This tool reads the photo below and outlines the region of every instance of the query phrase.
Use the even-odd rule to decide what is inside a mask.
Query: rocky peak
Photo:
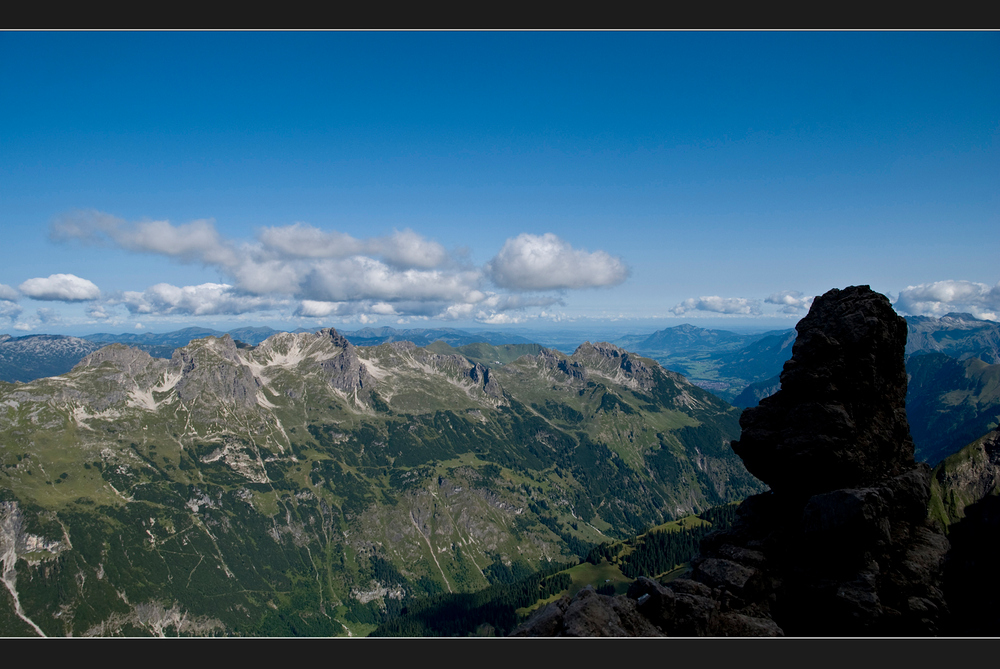
[[[343,350],[341,354],[332,358],[325,360],[319,365],[328,377],[330,383],[333,387],[346,392],[353,392],[364,389],[374,388],[375,380],[361,361],[354,346],[342,335],[333,328],[326,328],[317,332],[316,336]]]
[[[613,376],[616,380],[634,388],[640,388],[647,391],[656,385],[654,368],[644,362],[636,355],[607,342],[600,342],[593,344],[586,342],[579,346],[571,357],[574,361],[571,365],[578,366],[580,361],[585,362],[604,373]],[[567,368],[566,372],[571,373]]]
[[[144,351],[122,344],[115,343],[104,347],[86,356],[75,366],[73,370],[91,367],[97,367],[108,361],[123,371],[144,368],[155,362],[154,358]]]
[[[942,322],[943,320],[955,321],[980,322],[980,320],[970,313],[962,312],[950,312],[941,317]]]
[[[750,471],[772,486],[772,491],[745,499],[733,528],[707,536],[688,576],[664,584],[640,578],[629,592],[641,614],[667,635],[701,636],[710,635],[902,636],[939,634],[949,615],[942,588],[942,572],[949,541],[927,518],[931,471],[925,463],[915,464],[905,413],[906,376],[902,361],[907,329],[885,297],[861,286],[831,291],[815,300],[808,316],[800,322],[792,357],[781,376],[782,389],[755,409],[744,411],[742,440],[732,443]],[[516,632],[521,636],[560,633],[574,601],[548,606]]]
[[[809,495],[847,487],[868,485],[883,478],[900,474],[913,466],[913,446],[905,411],[907,379],[903,354],[907,334],[906,322],[894,312],[888,299],[864,285],[835,290],[816,298],[808,315],[799,322],[792,357],[785,365],[781,377],[781,389],[756,407],[745,410],[741,418],[742,436],[732,447],[743,459],[749,471],[779,492]]]
[[[354,347],[346,338],[331,327],[320,330],[316,333],[317,337],[329,339],[334,346],[345,349],[352,348]]]
[[[606,342],[598,342],[593,344],[588,341],[580,345],[574,352],[572,357],[580,357],[584,358],[591,357],[599,357],[609,359],[615,359],[619,358],[627,352],[613,344]]]
[[[181,378],[175,386],[180,399],[190,406],[197,407],[199,412],[212,412],[217,404],[223,403],[247,410],[257,407],[256,393],[261,384],[241,357],[237,345],[228,334],[220,338],[210,337],[194,341],[187,346],[175,350],[171,362],[181,368]]]
[[[496,399],[502,398],[503,392],[501,385],[491,373],[490,369],[479,363],[475,363],[473,367],[468,373],[469,377],[478,385],[480,385],[483,390],[487,395]]]

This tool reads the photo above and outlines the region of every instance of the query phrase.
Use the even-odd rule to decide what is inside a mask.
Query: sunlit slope
[[[280,333],[251,348],[226,337],[196,340],[166,361],[118,344],[90,354],[68,375],[0,387],[0,533],[4,587],[0,594],[1,622],[12,635],[29,628],[49,634],[364,634],[415,597],[483,588],[516,563],[526,570],[587,552],[590,545],[760,490],[727,445],[738,434],[737,411],[654,363],[607,344],[583,345],[572,357],[546,350],[491,367],[458,354],[440,354],[403,341],[359,349],[331,329],[315,333]]]

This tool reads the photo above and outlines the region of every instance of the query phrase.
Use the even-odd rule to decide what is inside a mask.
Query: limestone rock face
[[[251,410],[257,406],[256,395],[259,382],[240,357],[234,340],[227,334],[220,338],[208,338],[196,341],[194,345],[175,350],[171,363],[181,369],[181,377],[176,386],[179,398],[186,404],[198,407],[199,411],[212,411],[217,404],[231,405],[244,410]]]
[[[475,363],[472,369],[468,372],[468,376],[475,382],[481,385],[483,390],[487,395],[496,399],[501,398],[503,394],[503,390],[499,383],[488,368],[479,363]]]
[[[320,366],[329,378],[329,382],[333,387],[346,392],[352,392],[375,386],[374,381],[365,365],[361,362],[353,345],[333,328],[328,328],[319,331],[316,336],[328,338],[333,346],[344,349],[340,355],[323,361]]]
[[[835,290],[816,298],[809,313],[796,327],[798,334],[791,357],[781,375],[781,390],[741,416],[742,437],[732,445],[749,471],[779,492],[809,495],[841,488],[866,486],[886,476],[895,476],[913,467],[913,446],[905,411],[907,377],[903,357],[907,332],[906,321],[895,313],[888,299],[864,285]]]

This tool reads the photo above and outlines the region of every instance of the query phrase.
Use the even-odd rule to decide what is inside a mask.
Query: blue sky
[[[889,295],[901,313],[939,315],[955,310],[1000,320],[1000,34],[991,32],[5,32],[0,33],[0,333],[168,330],[191,325],[224,328],[242,325],[301,326],[605,327],[649,331],[682,322],[735,328],[789,326],[805,313],[811,295],[864,282]]]

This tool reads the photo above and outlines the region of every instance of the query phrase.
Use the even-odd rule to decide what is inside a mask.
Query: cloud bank
[[[18,288],[23,295],[36,300],[74,302],[91,301],[100,298],[100,291],[96,285],[90,281],[71,274],[53,274],[46,278],[32,278],[22,283]]]
[[[203,315],[236,315],[278,308],[286,306],[286,302],[271,298],[238,294],[231,285],[210,283],[193,286],[178,287],[165,283],[159,283],[142,292],[126,291],[119,297],[108,301],[112,304],[123,304],[133,314],[205,316]],[[95,313],[95,317],[101,317]]]
[[[11,322],[19,316],[23,311],[22,307],[14,302],[6,300],[0,300],[0,321],[5,322]]]
[[[782,307],[778,310],[783,313],[794,314],[800,314],[806,312],[810,307],[814,298],[813,296],[804,296],[800,291],[791,291],[787,290],[772,294],[763,300],[765,303],[777,305]]]
[[[762,312],[759,300],[743,298],[725,298],[718,296],[704,296],[697,298],[690,298],[673,307],[670,311],[677,315],[682,315],[691,311],[701,311],[725,314],[754,315],[760,315]]]
[[[1000,320],[1000,281],[993,287],[986,284],[961,280],[946,280],[936,282],[909,286],[901,292],[894,305],[897,310],[907,314],[940,317],[950,312],[967,312],[978,318],[993,320]]]
[[[590,288],[620,284],[629,276],[625,262],[602,251],[583,252],[551,233],[540,235],[523,234],[507,240],[499,252],[484,268],[471,267],[461,256],[411,230],[396,230],[388,235],[363,239],[301,223],[260,229],[251,243],[223,238],[210,219],[175,225],[167,221],[129,222],[94,210],[66,214],[52,223],[49,235],[55,241],[112,247],[134,252],[160,255],[182,263],[200,263],[217,269],[226,279],[225,283],[178,287],[160,283],[141,292],[127,291],[108,302],[125,306],[132,314],[236,314],[287,307],[297,316],[306,318],[384,316],[479,320],[483,322],[502,322],[498,315],[562,302],[556,297],[523,298],[519,293]],[[35,290],[35,294],[57,294],[51,291]]]
[[[20,294],[13,288],[4,284],[0,284],[0,300],[15,302],[20,298]]]

